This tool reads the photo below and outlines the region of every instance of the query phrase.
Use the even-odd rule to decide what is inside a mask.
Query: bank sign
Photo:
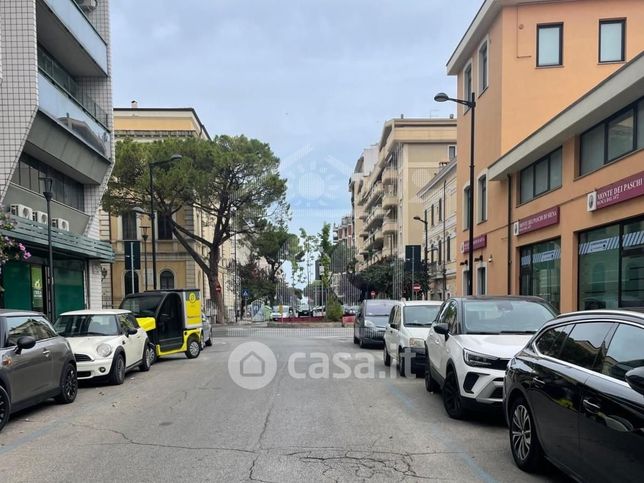
[[[522,219],[514,223],[513,230],[514,235],[517,236],[537,230],[549,226],[559,224],[560,209],[557,205],[556,207],[551,208]]]
[[[587,211],[594,211],[635,198],[644,195],[644,171],[609,185],[602,187],[587,195]]]

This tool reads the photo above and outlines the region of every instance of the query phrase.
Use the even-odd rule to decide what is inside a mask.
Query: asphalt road
[[[501,418],[485,417],[469,421],[452,421],[445,415],[439,395],[426,393],[421,379],[397,377],[382,365],[380,350],[359,350],[352,342],[350,329],[317,330],[247,329],[230,331],[193,361],[181,356],[160,361],[148,373],[130,372],[123,386],[83,386],[75,403],[64,407],[49,402],[16,415],[0,435],[0,479],[6,482],[79,481],[272,481],[416,481],[420,480],[506,482],[567,480],[553,468],[538,477],[530,477],[514,467],[508,447],[507,431]],[[263,389],[249,390],[236,385],[229,374],[229,357],[235,348],[233,365],[240,361],[241,345],[255,340],[264,343],[275,355],[275,376]],[[258,381],[258,365],[240,369],[251,383]],[[270,374],[271,367],[262,367],[263,374]]]

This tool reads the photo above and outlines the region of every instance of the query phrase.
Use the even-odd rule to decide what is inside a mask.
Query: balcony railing
[[[398,178],[398,173],[396,169],[392,168],[386,168],[383,170],[382,177],[382,183],[384,184],[388,184],[397,182]]]
[[[103,71],[107,73],[107,45],[94,26],[84,13],[75,0],[44,0],[44,2],[66,28],[81,45]]]
[[[40,70],[49,77],[51,81],[64,91],[84,109],[84,110],[105,127],[108,127],[108,114],[88,95],[84,92],[70,74],[65,71],[63,67],[46,52],[40,45],[38,48],[38,65]]]

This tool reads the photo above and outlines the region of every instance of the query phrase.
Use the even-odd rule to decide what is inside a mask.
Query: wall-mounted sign
[[[487,233],[474,238],[473,241],[474,250],[477,250],[486,247],[487,243]],[[469,239],[461,244],[461,253],[469,253]]]
[[[587,211],[594,211],[644,195],[644,171],[636,174],[606,186],[602,187],[587,195]]]
[[[515,222],[513,232],[516,237],[526,233],[541,229],[545,227],[558,224],[560,216],[560,208],[558,206],[539,212]]]

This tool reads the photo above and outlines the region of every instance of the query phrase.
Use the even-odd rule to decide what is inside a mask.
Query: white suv
[[[456,419],[464,417],[467,409],[496,406],[500,407],[503,399],[503,384],[506,367],[510,359],[523,348],[535,332],[556,315],[554,309],[543,300],[536,297],[472,297],[452,298],[443,305],[435,323],[431,328],[426,341],[427,363],[425,370],[425,386],[430,393],[441,388],[445,408],[449,416]]]
[[[406,301],[393,306],[384,336],[384,342],[383,358],[385,366],[390,366],[392,359],[396,360],[399,373],[403,377],[409,374],[423,374],[426,362],[425,342],[431,326],[438,312],[442,302],[438,301]]]

